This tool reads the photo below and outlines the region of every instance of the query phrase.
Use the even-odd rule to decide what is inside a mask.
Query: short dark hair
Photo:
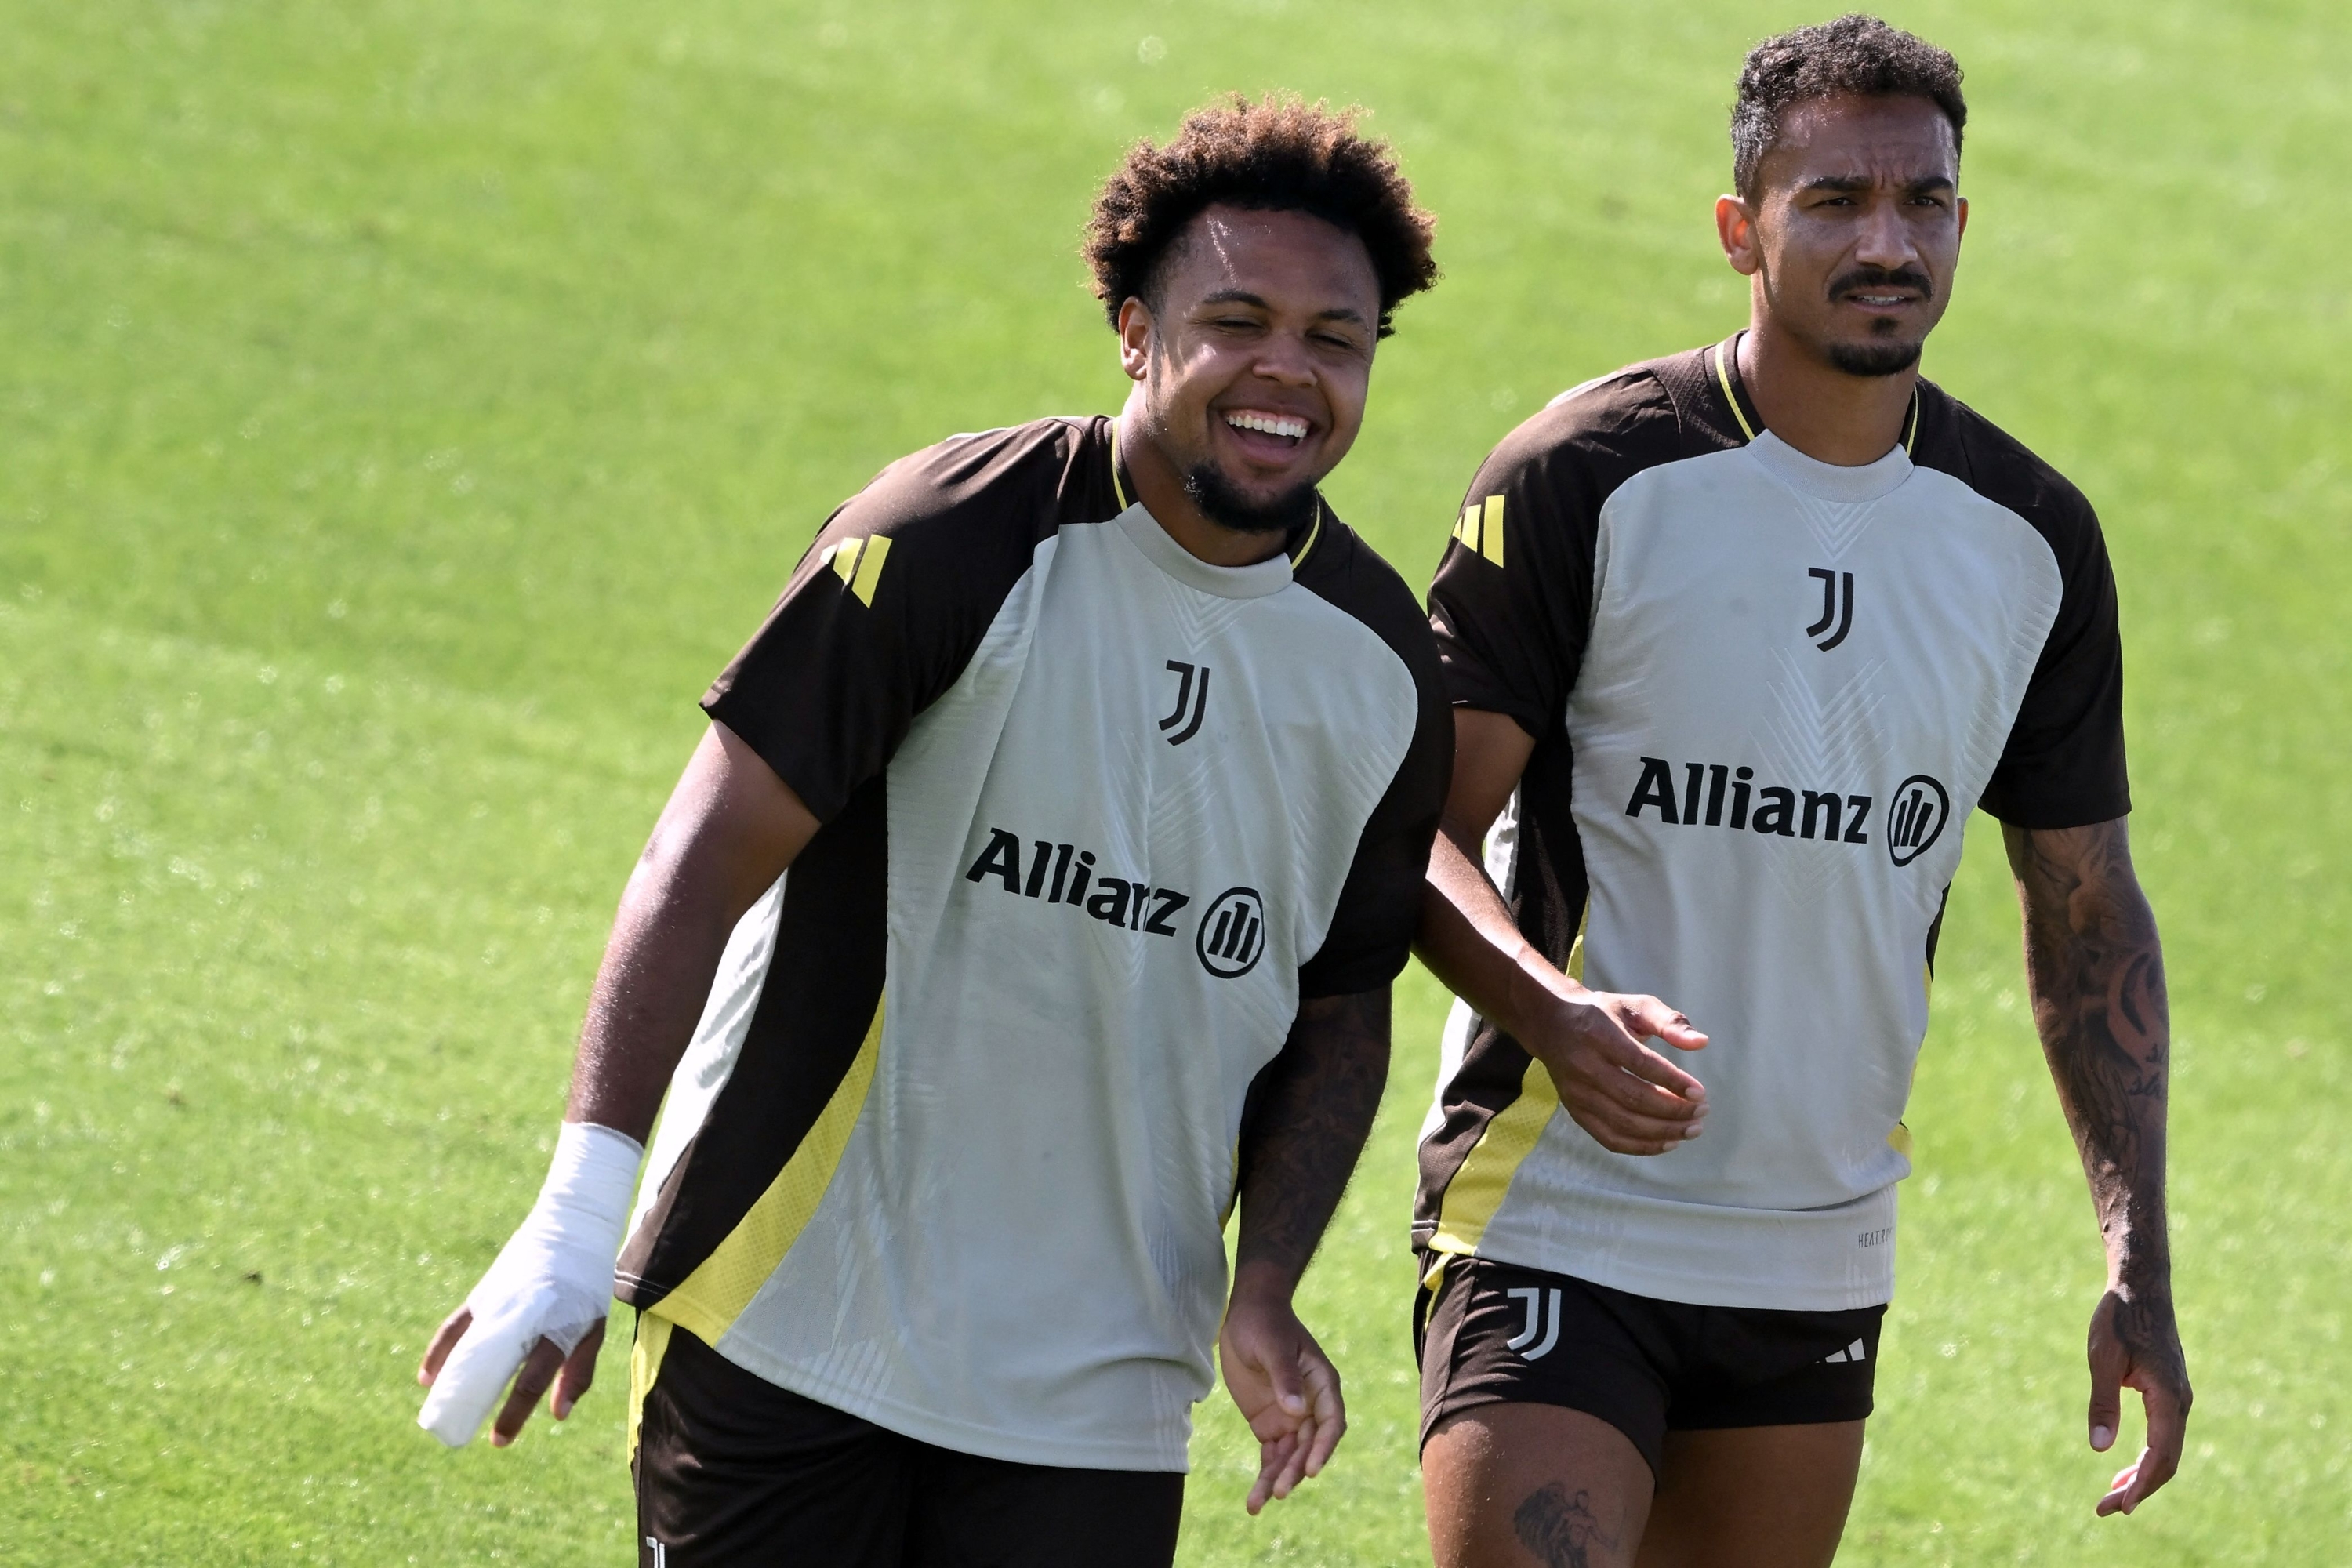
[[[1361,136],[1354,129],[1360,109],[1338,110],[1271,93],[1256,102],[1236,94],[1187,115],[1175,137],[1160,146],[1139,141],[1097,194],[1081,248],[1094,276],[1094,290],[1114,325],[1127,298],[1150,299],[1156,273],[1171,247],[1199,212],[1218,203],[1250,210],[1305,212],[1359,237],[1370,255],[1380,291],[1379,337],[1389,336],[1395,306],[1434,283],[1438,272],[1431,253],[1435,217],[1419,207],[1388,143]]]
[[[1731,121],[1735,187],[1743,199],[1754,201],[1760,161],[1777,142],[1786,110],[1796,105],[1835,96],[1916,97],[1930,100],[1950,121],[1958,152],[1967,118],[1960,68],[1950,53],[1872,16],[1853,13],[1826,23],[1801,28],[1763,40],[1748,54],[1740,76]]]

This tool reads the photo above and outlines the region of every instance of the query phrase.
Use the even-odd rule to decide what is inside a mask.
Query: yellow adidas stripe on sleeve
[[[1466,507],[1452,531],[1452,536],[1472,551],[1499,568],[1505,564],[1505,535],[1504,525],[1506,497],[1496,494]]]
[[[861,603],[870,605],[892,542],[887,536],[861,536],[839,542],[827,549],[823,557]]]

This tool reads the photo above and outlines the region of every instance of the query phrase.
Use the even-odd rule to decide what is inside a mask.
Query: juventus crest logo
[[[1822,652],[1832,651],[1845,640],[1852,627],[1853,605],[1853,574],[1850,572],[1837,573],[1828,569],[1808,569],[1808,577],[1822,581],[1823,595],[1821,617],[1805,630],[1809,637],[1819,638],[1834,625],[1835,632],[1814,645]]]
[[[1530,1287],[1507,1289],[1507,1298],[1523,1300],[1526,1314],[1525,1326],[1519,1333],[1506,1342],[1507,1348],[1520,1352],[1524,1361],[1532,1362],[1549,1353],[1556,1346],[1560,1328],[1561,1289],[1552,1287],[1549,1291],[1549,1318],[1548,1326],[1543,1308],[1544,1290]]]
[[[1170,659],[1164,668],[1178,675],[1180,681],[1173,711],[1159,721],[1159,727],[1171,745],[1181,745],[1195,736],[1202,724],[1211,671],[1208,668]]]

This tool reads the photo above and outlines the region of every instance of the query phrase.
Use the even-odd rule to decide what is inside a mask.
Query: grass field
[[[1551,392],[1623,362],[1720,336],[1744,309],[1708,231],[1732,73],[1752,37],[1822,12],[1714,0],[1672,6],[1207,0],[1023,5],[349,0],[0,2],[0,1280],[18,1323],[0,1381],[0,1558],[105,1564],[613,1563],[631,1549],[617,1361],[572,1423],[452,1456],[413,1427],[418,1349],[525,1208],[544,1167],[584,991],[625,871],[699,726],[692,698],[757,619],[821,517],[886,460],[951,431],[1115,405],[1122,386],[1073,252],[1087,198],[1122,145],[1219,88],[1286,86],[1371,105],[1442,222],[1443,284],[1383,349],[1366,437],[1329,489],[1339,509],[1421,581],[1476,458]],[[1897,8],[1969,68],[1971,230],[1958,301],[1928,370],[2053,459],[2101,504],[2125,592],[2140,865],[2167,932],[2176,1023],[2174,1205],[2182,1319],[2200,1399],[2180,1479],[2130,1521],[2090,1516],[2111,1462],[2083,1445],[2081,1334],[2101,1271],[2090,1212],[2031,1036],[1998,837],[1980,820],[1947,926],[1879,1402],[1844,1563],[2337,1564],[2351,1557],[2351,1018],[2336,976],[2351,939],[2352,482],[2342,429],[2352,390],[2340,163],[2352,131],[2352,25],[2335,3],[1948,3]],[[1395,1082],[1373,1150],[1305,1294],[1349,1379],[1356,1426],[1333,1470],[1290,1504],[1245,1519],[1245,1445],[1220,1394],[1202,1409],[1185,1562],[1407,1563],[1422,1557],[1402,1236],[1442,997],[1417,971],[1404,987]]]

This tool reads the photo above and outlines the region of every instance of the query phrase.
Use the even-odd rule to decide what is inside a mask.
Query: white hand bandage
[[[600,1124],[566,1122],[537,1203],[467,1300],[473,1320],[438,1372],[417,1421],[452,1448],[468,1443],[542,1336],[569,1354],[610,1310],[614,1270],[644,1149],[636,1141]]]

